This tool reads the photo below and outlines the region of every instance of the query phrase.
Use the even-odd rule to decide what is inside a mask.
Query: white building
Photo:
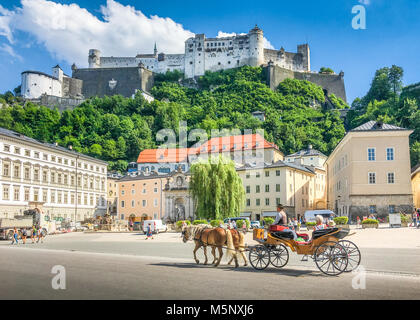
[[[192,78],[198,76],[204,75],[205,71],[215,71],[239,67],[246,65],[253,66],[267,65],[270,61],[275,65],[294,71],[299,71],[303,72],[310,71],[310,53],[309,46],[305,44],[297,46],[297,53],[287,52],[282,48],[280,50],[264,49],[264,42],[263,31],[256,26],[246,34],[224,37],[208,38],[203,34],[198,34],[190,38],[185,41],[185,50],[183,54],[172,54],[158,53],[155,45],[154,54],[139,54],[134,57],[102,57],[100,51],[92,48],[89,52],[89,68],[113,68],[136,67],[141,63],[144,64],[145,68],[157,73],[163,73],[176,70],[183,72],[186,78]]]
[[[43,143],[15,132],[0,127],[0,218],[12,218],[16,215],[22,215],[25,210],[37,208],[52,219],[60,217],[74,220],[74,216],[79,221],[99,215],[103,215],[106,211],[107,163],[103,161],[81,154],[54,144]]]
[[[324,168],[325,163],[327,159],[327,156],[321,152],[315,149],[313,149],[312,145],[309,145],[307,149],[304,149],[292,154],[285,156],[285,162],[288,163],[293,163],[293,162],[308,166],[313,166],[319,168]]]

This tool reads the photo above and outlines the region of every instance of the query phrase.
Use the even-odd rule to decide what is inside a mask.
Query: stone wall
[[[138,90],[149,92],[153,84],[153,73],[146,69],[139,67],[127,67],[123,68],[95,68],[77,69],[73,70],[73,78],[83,80],[83,88],[82,92],[85,98],[89,98],[93,96],[97,96],[102,97],[106,95],[110,96],[119,94],[125,97],[131,97]]]
[[[369,208],[372,204],[376,206],[376,213],[379,217],[384,218],[389,215],[389,205],[395,205],[395,212],[399,212],[411,214],[413,210],[413,197],[410,193],[409,195],[368,195],[350,196],[351,204],[349,208],[349,219],[353,220],[355,221],[357,216],[366,216],[370,215]]]
[[[38,103],[49,108],[54,109],[55,107],[61,112],[67,110],[71,110],[75,107],[79,105],[84,101],[86,101],[84,99],[72,98],[64,98],[55,96],[47,95],[42,95],[40,100],[39,101],[33,100],[32,102]]]
[[[80,98],[82,95],[83,80],[72,78],[67,77],[63,77],[62,88],[62,95],[63,97],[74,98]]]
[[[335,74],[324,74],[305,72],[300,72],[294,71],[287,69],[274,65],[270,65],[266,67],[267,83],[273,91],[275,90],[279,84],[279,83],[288,78],[292,79],[305,80],[309,81],[318,85],[322,87],[329,94],[333,94],[339,97],[345,101],[347,101],[345,87],[343,78],[344,74],[340,73],[339,75]]]

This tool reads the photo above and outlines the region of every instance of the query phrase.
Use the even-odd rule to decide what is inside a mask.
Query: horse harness
[[[204,247],[205,246],[209,245],[208,243],[204,243],[202,239],[202,235],[203,231],[207,229],[212,229],[208,227],[205,227],[201,229],[199,233],[196,234],[195,235],[193,240],[197,241],[201,244],[200,245]],[[230,231],[234,230],[236,231],[238,236],[239,236],[239,231],[235,229],[230,229]],[[227,239],[227,229],[222,228],[224,231],[225,229],[226,239]],[[220,248],[226,248],[227,250],[227,247],[223,246]],[[199,234],[199,237],[197,238],[196,239],[197,234]],[[224,244],[227,245],[227,240],[226,241]],[[207,235],[207,239],[208,241],[208,237]]]

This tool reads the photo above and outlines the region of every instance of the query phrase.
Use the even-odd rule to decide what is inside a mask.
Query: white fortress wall
[[[31,99],[36,99],[40,98],[42,94],[51,95],[61,97],[62,95],[62,86],[61,82],[54,78],[50,76],[41,73],[35,72],[23,72],[22,75],[22,94],[24,98]]]

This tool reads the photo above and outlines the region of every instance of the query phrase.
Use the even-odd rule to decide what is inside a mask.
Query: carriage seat
[[[324,229],[318,230],[313,231],[312,236],[312,240],[314,240],[321,237],[335,232],[339,230],[339,228],[328,228]]]
[[[277,231],[269,233],[274,237],[278,239],[285,240],[293,240],[293,238],[294,238],[292,233],[283,231]]]

